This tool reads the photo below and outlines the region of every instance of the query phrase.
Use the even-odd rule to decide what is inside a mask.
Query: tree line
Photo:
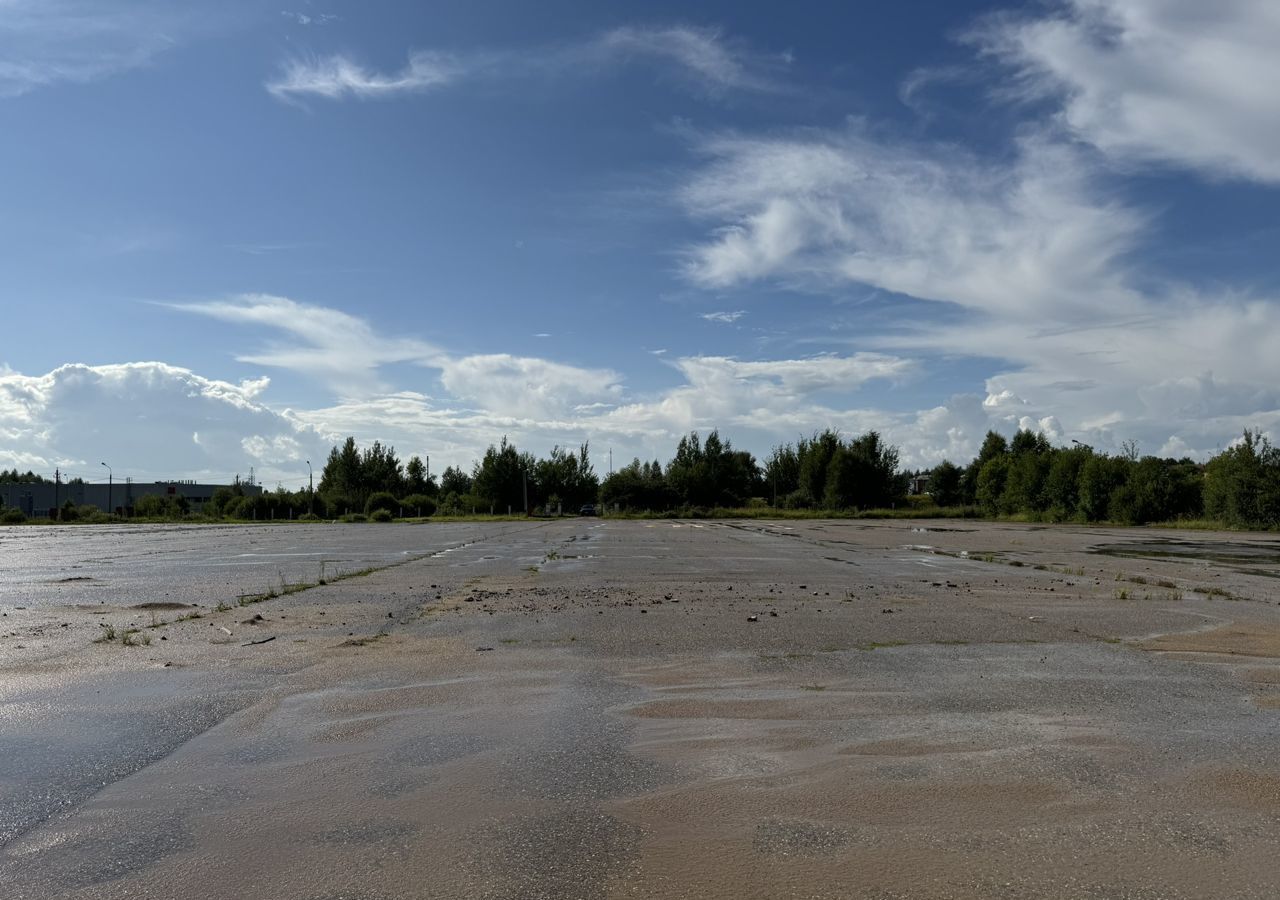
[[[714,430],[703,439],[696,431],[681,437],[669,462],[635,460],[602,479],[594,471],[586,442],[574,450],[555,446],[544,458],[522,450],[506,438],[489,447],[469,472],[451,465],[437,479],[417,455],[402,463],[394,448],[377,442],[362,450],[352,437],[332,448],[315,489],[250,494],[238,483],[217,489],[203,512],[208,516],[242,519],[365,517],[384,519],[409,516],[576,512],[583,505],[600,503],[617,512],[693,515],[746,507],[844,512],[910,506],[911,511],[1055,521],[1141,523],[1204,518],[1233,527],[1280,528],[1280,452],[1262,433],[1245,429],[1241,440],[1202,464],[1192,460],[1141,456],[1131,442],[1118,455],[1100,452],[1084,444],[1055,448],[1042,433],[1022,430],[1010,439],[990,430],[976,457],[963,466],[945,460],[926,473],[903,472],[898,451],[873,430],[849,439],[830,429],[775,447],[762,464]],[[179,518],[189,511],[182,497],[141,498],[135,514]],[[928,478],[925,496],[908,496],[913,475]],[[39,478],[16,470],[0,472],[0,481]]]
[[[1043,521],[1115,522],[1129,524],[1206,518],[1236,528],[1280,528],[1280,453],[1261,433],[1245,429],[1241,441],[1202,464],[1189,460],[1139,455],[1136,445],[1128,442],[1120,455],[1100,453],[1090,446],[1052,447],[1043,434],[1020,430],[1011,441],[994,432],[988,432],[977,457],[964,468],[945,461],[929,473],[929,497],[940,506],[972,505],[988,516],[1011,516]]]

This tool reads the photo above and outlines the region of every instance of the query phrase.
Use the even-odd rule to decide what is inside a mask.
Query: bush
[[[371,514],[370,519],[372,522],[385,523],[393,521],[393,515],[388,509],[377,509]]]
[[[139,517],[176,519],[181,517],[188,511],[188,500],[180,495],[161,495],[149,494],[138,498],[134,504],[134,515]]]
[[[363,523],[368,521],[368,517],[361,513],[349,513],[341,516],[341,521],[345,523]]]
[[[398,513],[400,503],[392,493],[383,491],[372,494],[368,499],[365,505],[365,515],[371,515],[378,511],[386,511],[389,515],[394,516]]]
[[[26,516],[19,508],[6,508],[0,515],[0,523],[7,524],[19,524],[24,523],[28,520]]]
[[[298,516],[298,521],[312,522],[321,521],[321,517],[312,513],[304,513]]]
[[[436,501],[431,497],[424,494],[412,494],[403,498],[399,502],[405,515],[420,516],[432,516],[436,510]]]

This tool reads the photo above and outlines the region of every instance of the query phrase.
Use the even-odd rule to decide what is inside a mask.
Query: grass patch
[[[113,641],[118,633],[120,645],[125,646],[146,646],[151,644],[152,638],[150,634],[143,633],[139,628],[130,628],[120,632],[109,626],[104,626],[104,633],[94,643],[107,643]]]
[[[355,638],[350,638],[342,642],[339,647],[363,647],[371,645],[387,637],[387,634],[381,632],[373,635]]]

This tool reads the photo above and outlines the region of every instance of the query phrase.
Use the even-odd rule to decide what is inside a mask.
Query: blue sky
[[[153,0],[0,0],[0,465],[97,477],[104,458],[123,476],[221,478],[253,468],[265,482],[292,485],[346,433],[431,457],[433,470],[470,461],[504,433],[535,453],[589,439],[596,459],[667,458],[680,432],[716,428],[756,454],[818,428],[883,431],[913,467],[971,458],[987,429],[1031,428],[1111,450],[1132,439],[1146,452],[1204,458],[1254,426],[1280,436],[1280,281],[1276,264],[1280,129],[1271,86],[1280,82],[1280,10],[1269,1],[1065,0],[1032,3],[768,4],[350,2],[183,4]]]

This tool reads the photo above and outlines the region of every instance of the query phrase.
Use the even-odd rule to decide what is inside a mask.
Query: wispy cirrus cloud
[[[789,54],[764,55],[753,51],[743,42],[727,36],[719,29],[683,26],[663,27],[644,27],[628,26],[612,30],[598,37],[587,49],[611,61],[620,61],[630,57],[645,57],[672,62],[707,87],[756,91],[774,91],[780,87],[779,75],[791,63]]]
[[[725,324],[733,324],[746,315],[746,310],[736,310],[734,311],[718,311],[701,314],[700,318],[710,322]]]
[[[701,146],[709,160],[678,192],[689,213],[713,224],[707,240],[688,249],[686,276],[718,294],[760,281],[840,294],[864,286],[948,305],[955,312],[944,325],[912,308],[874,333],[858,334],[857,345],[916,355],[1003,359],[1006,365],[986,379],[985,418],[1006,428],[1033,427],[1056,436],[1073,435],[1105,449],[1130,437],[1148,447],[1213,448],[1252,423],[1266,428],[1280,419],[1280,400],[1270,386],[1280,381],[1280,359],[1264,348],[1280,344],[1280,300],[1241,288],[1210,293],[1152,277],[1138,263],[1151,214],[1117,201],[1103,189],[1107,173],[1095,157],[1043,133],[1024,135],[1012,162],[980,160],[949,145],[924,145],[859,131],[811,132],[789,137],[712,137]]]
[[[323,26],[340,20],[340,15],[328,13],[310,13],[295,11],[282,10],[280,15],[303,27],[314,26]]]
[[[1107,199],[1094,183],[1092,167],[1077,151],[1037,137],[1023,138],[1014,161],[981,160],[950,146],[916,146],[909,142],[878,138],[857,129],[774,137],[711,136],[698,147],[709,161],[679,191],[678,198],[693,217],[716,224],[709,239],[687,250],[686,275],[698,285],[720,290],[765,278],[822,287],[856,282],[920,298],[948,302],[990,313],[1026,312],[1044,308],[1080,317],[1093,309],[1132,313],[1138,300],[1123,278],[1123,258],[1139,238],[1146,217]]]
[[[1280,83],[1280,5],[1264,0],[1222,0],[1212,3],[1183,0],[1061,0],[1030,13],[989,17],[968,38],[986,55],[1012,68],[1016,80],[997,89],[1003,96],[1060,101],[1059,121],[1076,137],[1090,143],[1117,160],[1133,163],[1157,162],[1198,170],[1214,178],[1237,178],[1280,184],[1280,121],[1275,114],[1274,84]]]
[[[290,101],[306,97],[316,97],[333,100],[349,97],[360,99],[385,98],[400,94],[422,92],[447,85],[466,74],[466,66],[455,58],[438,53],[417,52],[412,54],[404,67],[391,73],[379,73],[363,66],[343,54],[311,60],[296,59],[287,61],[278,77],[266,83],[267,91],[279,99]]]
[[[293,370],[319,379],[343,396],[378,392],[386,389],[378,372],[381,367],[397,363],[425,363],[440,356],[440,351],[426,342],[414,338],[390,337],[377,333],[367,321],[339,310],[302,303],[283,297],[261,294],[248,294],[225,300],[207,302],[167,304],[172,309],[237,324],[261,326],[283,337],[270,338],[262,349],[237,355],[238,361]]]
[[[204,15],[182,15],[169,5],[151,0],[123,0],[113,3],[76,2],[72,0],[3,0],[0,4],[0,97],[13,97],[60,83],[87,83],[145,65],[208,22]]]
[[[718,30],[683,26],[651,27],[628,26],[614,29],[577,43],[520,50],[487,50],[467,52],[413,51],[404,67],[383,73],[343,54],[319,58],[297,58],[286,61],[277,77],[265,83],[268,91],[279,99],[297,101],[307,97],[335,100],[344,98],[373,99],[427,91],[474,80],[505,81],[528,77],[555,78],[581,77],[583,72],[618,67],[639,59],[664,66],[700,88],[714,92],[727,90],[770,91],[781,88],[780,75],[789,63],[789,56],[755,53],[744,42],[728,37]]]

